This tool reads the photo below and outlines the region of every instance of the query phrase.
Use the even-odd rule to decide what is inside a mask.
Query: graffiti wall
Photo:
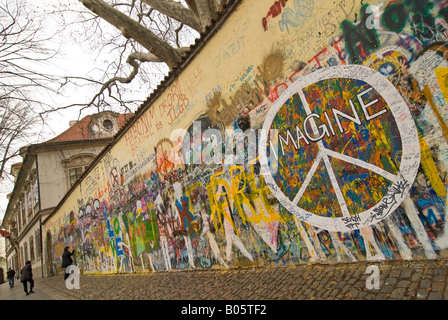
[[[84,272],[135,272],[279,265],[316,262],[331,263],[372,260],[438,259],[448,255],[447,193],[448,147],[448,0],[409,0],[388,2],[347,0],[242,0],[221,27],[194,58],[157,98],[151,99],[141,115],[101,158],[71,194],[43,224],[48,238],[47,253],[58,271],[64,246],[76,249],[76,262]]]

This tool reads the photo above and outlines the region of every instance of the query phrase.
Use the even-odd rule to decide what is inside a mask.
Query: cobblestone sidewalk
[[[448,300],[448,260],[426,260],[424,261],[405,261],[365,262],[329,265],[317,264],[270,268],[233,269],[224,271],[199,271],[165,272],[142,274],[80,275],[80,289],[67,290],[63,276],[35,279],[35,293],[26,297],[21,283],[17,282],[12,290],[7,283],[0,285],[0,300],[54,300],[222,300],[310,300],[314,299],[333,300]],[[368,288],[367,283],[371,283],[371,272],[366,273],[367,266],[377,266],[379,271],[379,288]]]

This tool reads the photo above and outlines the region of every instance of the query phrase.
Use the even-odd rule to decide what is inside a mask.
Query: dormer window
[[[113,129],[113,122],[111,120],[107,119],[103,121],[103,126],[105,130],[109,131]]]

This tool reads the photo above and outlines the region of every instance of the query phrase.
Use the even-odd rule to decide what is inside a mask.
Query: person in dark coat
[[[34,283],[33,276],[32,272],[31,261],[27,261],[25,265],[21,270],[21,281],[23,284],[26,295],[29,295],[30,293],[34,293],[33,289],[34,287]],[[28,293],[28,288],[27,283],[29,282],[30,284],[30,290]]]
[[[71,253],[69,250],[69,247],[65,247],[64,251],[62,255],[62,268],[64,268],[64,280],[65,280],[69,277],[69,273],[67,273],[65,269],[74,263],[73,262],[72,256],[75,252],[75,250],[74,249]]]
[[[13,288],[14,286],[14,278],[16,271],[11,268],[10,267],[7,273],[7,277],[9,284],[10,288]]]

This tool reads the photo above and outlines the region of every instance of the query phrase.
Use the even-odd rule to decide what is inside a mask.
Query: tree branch
[[[199,32],[203,31],[200,21],[191,9],[186,8],[179,3],[171,0],[142,0],[142,1],[161,13],[174,19],[175,20],[187,25],[193,29]]]
[[[197,11],[200,18],[203,29],[204,31],[207,26],[211,25],[212,19],[216,16],[215,7],[213,3],[213,0],[195,0]]]
[[[171,69],[176,66],[180,58],[176,50],[167,43],[159,39],[154,33],[126,15],[101,0],[81,0],[83,5],[96,14],[121,31],[126,38],[132,38],[140,44],[151,53],[163,60],[169,67]]]

